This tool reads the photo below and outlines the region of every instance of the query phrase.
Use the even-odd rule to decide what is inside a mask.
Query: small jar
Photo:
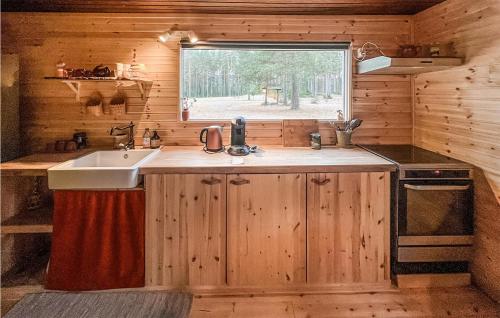
[[[182,121],[187,121],[189,120],[189,116],[190,114],[189,109],[183,109],[182,112]]]
[[[318,133],[311,133],[310,136],[310,144],[312,149],[319,150],[321,149],[321,135]]]
[[[57,77],[62,78],[67,77],[67,72],[65,70],[66,65],[63,61],[59,61],[56,65],[56,75]]]

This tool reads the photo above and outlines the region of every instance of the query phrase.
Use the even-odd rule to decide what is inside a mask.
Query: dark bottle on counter
[[[153,135],[150,140],[150,147],[154,149],[159,148],[160,146],[160,137],[155,129],[154,131],[153,129]]]

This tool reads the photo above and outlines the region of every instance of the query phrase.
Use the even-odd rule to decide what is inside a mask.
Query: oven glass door
[[[428,236],[471,235],[473,231],[473,217],[472,213],[473,209],[472,198],[473,192],[471,180],[452,181],[434,180],[418,180],[406,181],[400,181],[399,209],[398,226],[399,236]]]

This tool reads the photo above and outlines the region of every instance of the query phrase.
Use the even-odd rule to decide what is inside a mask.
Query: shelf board
[[[52,209],[47,207],[34,210],[29,210],[21,212],[7,219],[1,223],[1,234],[18,234],[41,233],[52,233],[53,228],[52,225]]]
[[[378,74],[408,75],[438,71],[449,69],[463,64],[462,58],[394,58],[383,56],[368,59],[357,63],[357,74]]]
[[[66,84],[75,94],[76,101],[80,101],[80,92],[82,83],[89,82],[99,82],[114,83],[118,87],[125,87],[134,85],[138,85],[137,86],[141,94],[141,98],[145,100],[145,96],[147,85],[152,84],[152,81],[143,79],[127,79],[109,78],[103,77],[81,78],[72,78],[50,77],[46,77],[43,79],[50,80],[56,80]]]

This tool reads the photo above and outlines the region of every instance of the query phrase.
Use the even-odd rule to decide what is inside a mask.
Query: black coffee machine
[[[231,155],[238,156],[244,156],[250,154],[250,146],[246,145],[245,138],[245,130],[246,122],[244,117],[239,116],[232,119],[231,124],[231,145],[227,152]]]

